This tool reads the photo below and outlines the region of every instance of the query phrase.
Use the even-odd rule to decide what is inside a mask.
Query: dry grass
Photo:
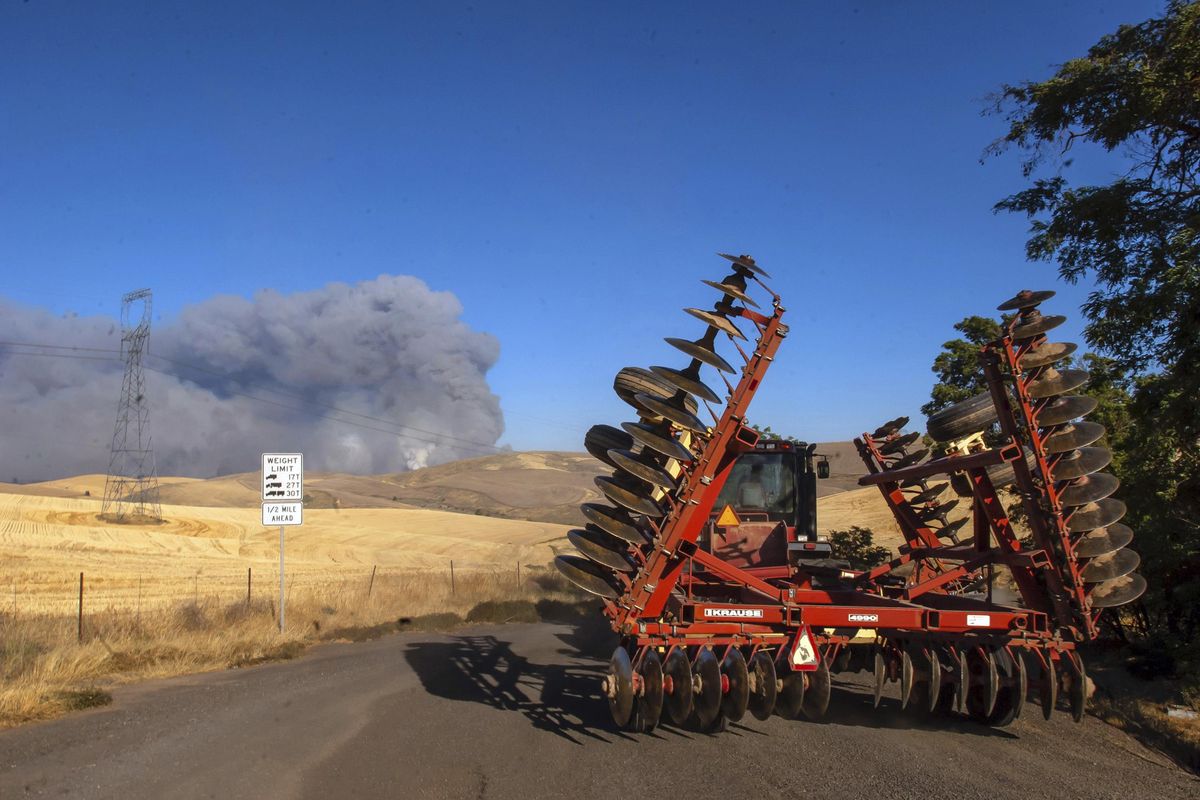
[[[377,575],[369,596],[367,575],[350,582],[305,586],[291,591],[286,604],[286,631],[279,633],[274,599],[263,596],[224,602],[213,596],[159,604],[139,612],[125,605],[85,613],[83,642],[78,641],[75,615],[47,613],[0,614],[0,728],[108,703],[110,687],[139,680],[257,664],[295,657],[311,644],[322,641],[371,639],[397,630],[446,629],[464,621],[535,620],[534,601],[576,599],[556,577],[542,568],[525,568],[519,585],[512,572],[458,572],[452,592],[449,572],[400,572]]]

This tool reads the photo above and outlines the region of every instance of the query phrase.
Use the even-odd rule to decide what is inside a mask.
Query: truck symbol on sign
[[[275,480],[279,477],[276,473],[271,473],[273,474],[266,475],[264,478],[265,481],[270,481]]]
[[[265,496],[272,497],[280,497],[285,495],[285,492],[281,490],[275,490],[273,491],[269,491],[265,493]]]
[[[275,482],[270,482],[266,483],[266,488],[281,488],[283,484],[277,481]]]

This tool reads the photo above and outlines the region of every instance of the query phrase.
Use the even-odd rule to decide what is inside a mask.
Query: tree
[[[996,100],[996,111],[1007,114],[1008,132],[988,149],[995,154],[1014,146],[1024,151],[1023,173],[1030,178],[1050,160],[1058,161],[1058,174],[1034,179],[1032,186],[998,202],[996,210],[1024,213],[1032,220],[1026,251],[1031,260],[1057,261],[1061,278],[1073,283],[1089,275],[1098,285],[1085,304],[1088,342],[1132,374],[1157,373],[1163,382],[1161,408],[1184,437],[1180,444],[1195,449],[1200,432],[1200,414],[1195,413],[1195,399],[1200,389],[1200,15],[1200,3],[1170,2],[1163,17],[1123,27],[1101,39],[1085,56],[1066,62],[1048,80],[1003,86]],[[1061,172],[1072,163],[1065,157],[1079,141],[1129,155],[1126,172],[1110,184],[1072,187]]]
[[[849,529],[829,531],[829,540],[833,557],[846,560],[853,569],[865,570],[879,565],[889,560],[891,556],[889,549],[873,545],[873,531],[869,528],[852,525]]]
[[[1200,659],[1200,357],[1200,3],[1171,0],[1160,18],[1123,26],[1091,47],[1086,56],[1065,62],[1048,80],[1002,86],[993,110],[1006,115],[1008,131],[987,150],[991,156],[1015,147],[1023,153],[1023,174],[1033,185],[998,202],[995,210],[1026,214],[1031,224],[1025,251],[1030,259],[1056,262],[1060,277],[1071,283],[1087,277],[1097,285],[1084,305],[1087,341],[1105,358],[1085,357],[1106,407],[1095,416],[1108,426],[1116,473],[1122,480],[1121,497],[1129,503],[1127,521],[1138,533],[1133,547],[1142,554],[1142,571],[1151,586],[1143,603],[1153,631],[1170,645],[1194,643],[1190,658]],[[1124,155],[1123,173],[1107,185],[1071,186],[1066,177],[1072,149],[1080,144]],[[1054,174],[1038,174],[1052,164]]]
[[[979,365],[978,357],[981,346],[999,337],[1001,333],[1000,323],[990,318],[977,316],[969,316],[953,326],[966,338],[953,339],[943,344],[943,350],[935,359],[932,368],[938,379],[931,392],[931,400],[922,406],[921,411],[927,416],[960,401],[967,399],[986,389]]]

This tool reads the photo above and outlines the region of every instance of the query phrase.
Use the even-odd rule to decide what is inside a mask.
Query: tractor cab
[[[701,540],[702,546],[725,561],[743,567],[782,567],[831,558],[830,544],[818,538],[816,523],[816,482],[819,472],[826,478],[829,465],[822,460],[814,471],[814,445],[775,439],[760,439],[754,448],[738,455],[715,502],[712,515]]]

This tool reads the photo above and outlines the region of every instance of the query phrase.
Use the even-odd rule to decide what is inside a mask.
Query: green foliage
[[[748,426],[759,433],[763,438],[780,440],[795,443],[800,443],[802,441],[793,436],[774,432],[770,426],[760,427],[749,422]]]
[[[953,326],[965,337],[944,342],[943,350],[935,359],[932,369],[938,379],[931,392],[931,400],[920,409],[927,416],[951,405],[974,396],[986,388],[979,365],[978,356],[981,346],[999,337],[1001,333],[1000,323],[990,318],[977,316],[969,316]]]
[[[1106,425],[1127,514],[1150,588],[1137,614],[1147,633],[1194,657],[1200,640],[1200,276],[1200,3],[1172,0],[1160,18],[1121,27],[1092,46],[1086,56],[1065,62],[1048,80],[1003,86],[995,110],[1005,113],[1009,131],[989,149],[992,154],[1014,147],[1024,152],[1023,171],[1033,185],[997,203],[996,210],[1023,213],[1031,220],[1027,257],[1056,263],[1063,280],[1091,279],[1097,285],[1084,306],[1087,339],[1103,356],[1083,357],[1092,376],[1089,392],[1102,398],[1094,418]],[[1121,153],[1129,160],[1122,174],[1107,185],[1071,186],[1064,173],[1071,163],[1066,154],[1078,143]],[[1050,161],[1056,162],[1053,176],[1034,177]]]
[[[829,536],[833,558],[846,560],[853,569],[868,569],[882,564],[892,558],[889,549],[873,545],[873,531],[868,528],[852,525],[849,529],[830,531]]]

